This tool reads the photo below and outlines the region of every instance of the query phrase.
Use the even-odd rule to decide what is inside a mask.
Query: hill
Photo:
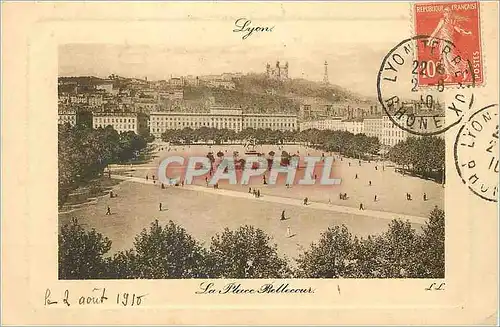
[[[335,85],[325,85],[321,83],[302,79],[291,79],[284,81],[280,81],[269,79],[263,74],[248,74],[233,80],[235,83],[235,90],[228,90],[221,88],[209,88],[205,86],[186,86],[184,89],[184,99],[191,101],[195,101],[206,102],[208,99],[213,98],[214,104],[223,106],[240,107],[246,112],[263,113],[284,112],[289,113],[298,113],[299,109],[301,103],[314,101],[336,103],[349,103],[353,104],[366,102],[362,97],[340,87]]]
[[[326,85],[320,82],[311,81],[303,79],[289,79],[284,81],[280,81],[269,79],[263,74],[249,74],[235,80],[236,90],[243,90],[249,93],[259,93],[274,94],[295,99],[319,98],[329,102],[362,102],[364,98],[337,85]]]

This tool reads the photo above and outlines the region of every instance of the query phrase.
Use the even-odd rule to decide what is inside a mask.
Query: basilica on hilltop
[[[266,74],[267,78],[275,80],[283,81],[288,79],[288,70],[289,66],[287,61],[285,65],[281,65],[279,61],[277,61],[275,67],[270,67],[272,66],[268,63],[267,62],[266,69]]]

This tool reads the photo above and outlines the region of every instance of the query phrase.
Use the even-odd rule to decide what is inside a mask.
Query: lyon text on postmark
[[[489,105],[475,112],[470,118],[460,129],[454,145],[454,153],[456,169],[464,184],[475,194],[485,200],[496,202],[498,201],[498,175],[499,169],[498,132],[498,105]]]
[[[471,75],[471,82],[465,87],[460,88],[454,87],[445,87],[446,71],[442,63],[429,64],[434,61],[419,61],[416,53],[424,53],[428,56],[440,57],[451,62],[458,71],[460,67],[470,67],[470,61],[453,42],[445,39],[423,35],[418,35],[404,40],[390,50],[383,60],[377,78],[377,88],[378,98],[386,114],[394,124],[409,133],[422,136],[440,134],[459,123],[472,106],[474,98],[472,92],[474,84],[474,74]],[[418,84],[421,76],[431,76],[437,81],[433,84],[429,83],[424,87]],[[446,112],[451,112],[446,123],[445,121]]]

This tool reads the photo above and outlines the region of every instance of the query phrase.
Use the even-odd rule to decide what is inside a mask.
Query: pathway
[[[226,196],[276,203],[303,207],[306,208],[331,211],[355,215],[366,216],[391,220],[398,218],[409,221],[412,223],[423,224],[427,221],[427,217],[414,216],[391,212],[371,210],[360,210],[352,207],[329,204],[325,203],[311,202],[307,205],[303,205],[303,200],[262,194],[260,198],[255,198],[253,194],[223,189],[215,189],[212,187],[207,187],[195,185],[186,185],[184,186],[165,186],[168,187],[178,187],[187,190],[202,192]],[[111,177],[117,179],[144,184],[159,185],[153,181],[142,178],[111,174]]]

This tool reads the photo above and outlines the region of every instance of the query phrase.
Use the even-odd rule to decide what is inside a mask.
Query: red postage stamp
[[[480,24],[480,2],[436,2],[434,3],[415,3],[414,8],[415,34],[429,36],[417,45],[416,58],[414,62],[413,73],[418,75],[418,86],[434,86],[441,87],[454,85],[465,86],[479,86],[484,83],[483,60],[482,60]]]

